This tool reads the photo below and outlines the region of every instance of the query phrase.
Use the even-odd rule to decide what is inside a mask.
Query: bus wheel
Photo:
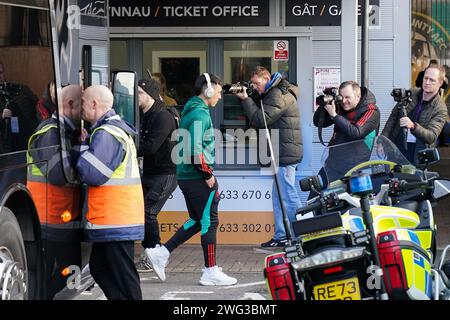
[[[28,296],[27,287],[28,276],[27,271],[27,265],[23,239],[18,222],[12,211],[5,207],[2,207],[0,213],[0,300],[26,300]]]

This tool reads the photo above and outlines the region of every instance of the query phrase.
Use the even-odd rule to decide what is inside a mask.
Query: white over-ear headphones
[[[206,80],[207,86],[203,93],[204,95],[207,99],[211,99],[214,96],[215,92],[212,86],[210,77],[208,73],[203,73],[204,76]]]

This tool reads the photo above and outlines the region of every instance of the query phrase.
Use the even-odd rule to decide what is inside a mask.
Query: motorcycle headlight
[[[303,271],[311,269],[318,267],[323,267],[343,262],[350,261],[354,260],[365,255],[366,251],[365,247],[355,247],[353,248],[335,248],[326,250],[319,252],[307,257],[304,257],[292,263],[293,268],[298,271]]]

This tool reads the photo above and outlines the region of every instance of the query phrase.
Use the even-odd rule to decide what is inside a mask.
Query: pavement
[[[263,274],[263,268],[264,258],[268,255],[282,250],[282,248],[274,249],[264,249],[259,247],[259,245],[228,245],[218,244],[216,253],[217,255],[217,265],[223,268],[224,273],[258,273]],[[186,273],[199,272],[203,267],[203,256],[202,249],[200,244],[184,244],[172,252],[165,272],[172,273],[188,272]],[[450,197],[440,201],[434,212],[435,220],[438,227],[437,238],[437,247],[441,250],[450,243]],[[439,149],[441,159],[437,164],[430,166],[429,171],[438,171],[441,177],[450,178],[450,147],[443,147]],[[142,254],[143,249],[138,241],[136,244],[136,260]]]
[[[277,251],[276,249],[262,249],[255,245],[223,245],[217,244],[216,255],[217,265],[226,273],[259,273],[263,274],[263,269],[264,257]],[[202,248],[200,244],[183,244],[172,252],[170,257],[168,266],[166,268],[166,273],[193,272],[199,272],[204,266],[204,262]],[[141,244],[136,244],[135,251],[136,260],[142,254],[143,250]],[[283,251],[280,247],[278,251]]]

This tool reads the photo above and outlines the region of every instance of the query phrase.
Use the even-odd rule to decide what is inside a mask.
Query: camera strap
[[[322,133],[322,129],[324,124],[325,116],[325,111],[323,107],[319,107],[319,110],[318,110],[320,113],[318,125],[318,134],[319,140],[322,145],[326,147],[325,143],[323,141]]]

